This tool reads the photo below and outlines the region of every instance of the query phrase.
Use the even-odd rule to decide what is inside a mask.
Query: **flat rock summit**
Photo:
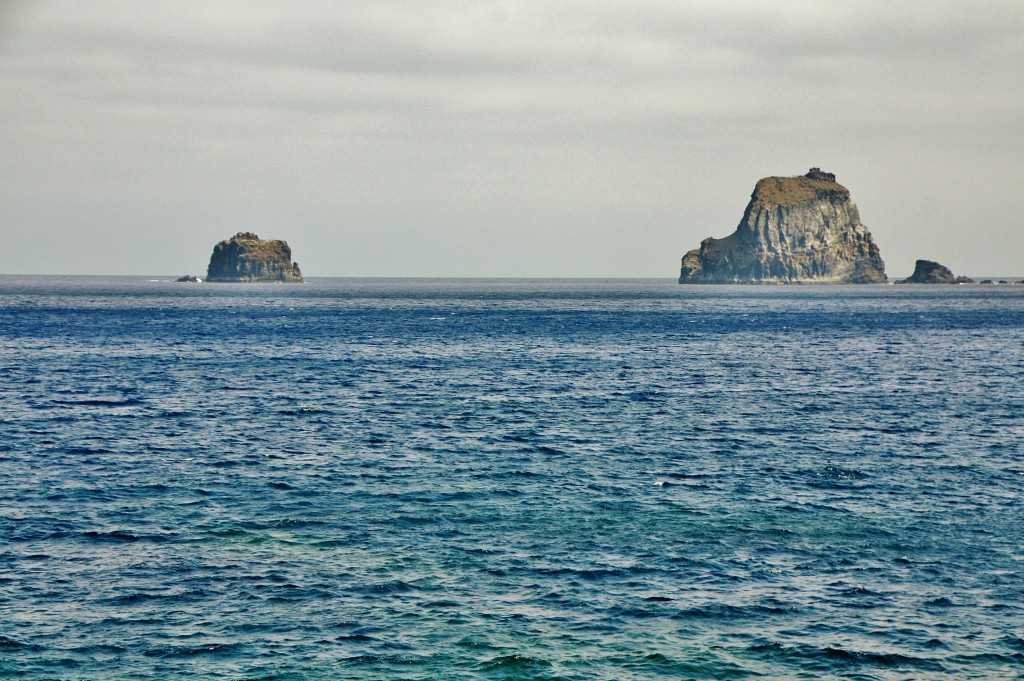
[[[297,263],[292,261],[291,249],[285,241],[260,239],[255,233],[240,232],[229,239],[219,242],[214,248],[207,271],[207,282],[269,282],[302,283],[303,278]]]
[[[740,222],[734,233],[721,239],[709,238],[683,256],[679,284],[701,283],[708,284],[816,283],[846,284],[886,282],[884,263],[868,229],[861,223],[858,210],[846,188],[837,183],[833,174],[813,167],[806,175],[794,177],[768,177],[758,181]]]

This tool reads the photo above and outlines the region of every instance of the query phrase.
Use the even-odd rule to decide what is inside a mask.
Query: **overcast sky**
[[[245,2],[0,0],[0,273],[203,275],[214,243],[241,230],[288,241],[306,276],[678,276],[679,258],[706,237],[733,232],[756,181],[766,175],[800,175],[813,165],[832,172],[849,189],[893,276],[908,276],[917,257],[938,260],[960,275],[1024,275],[1024,3],[1020,0],[757,0],[459,1]]]

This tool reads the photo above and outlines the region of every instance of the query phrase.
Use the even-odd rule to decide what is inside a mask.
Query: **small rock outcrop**
[[[858,210],[846,188],[836,182],[834,175],[813,167],[806,175],[795,177],[767,177],[758,182],[735,233],[721,239],[707,238],[683,257],[679,283],[730,284],[793,283],[828,283],[835,284],[885,283],[884,263],[868,229],[861,223]]]
[[[303,278],[298,264],[292,261],[291,249],[285,241],[260,239],[255,233],[240,232],[234,236],[217,244],[212,253],[207,273],[207,282],[270,282],[303,283]]]
[[[916,260],[914,273],[906,279],[897,281],[896,283],[903,284],[941,284],[974,283],[973,280],[967,277],[955,277],[950,269],[936,262],[927,260]]]

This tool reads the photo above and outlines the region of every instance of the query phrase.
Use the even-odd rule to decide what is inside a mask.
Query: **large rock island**
[[[887,280],[879,251],[868,230],[860,221],[859,213],[846,188],[836,182],[833,174],[813,168],[805,175],[797,177],[767,177],[758,182],[736,231],[722,239],[708,238],[683,257],[679,283],[729,284],[800,283],[844,284],[853,283],[883,283]]]
[[[292,261],[291,249],[285,241],[260,239],[255,233],[239,232],[234,236],[217,244],[212,253],[207,273],[207,282],[270,282],[303,283],[303,278],[297,263]]]

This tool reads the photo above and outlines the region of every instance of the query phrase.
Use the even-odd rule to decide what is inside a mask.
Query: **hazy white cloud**
[[[8,209],[0,271],[181,273],[201,270],[214,242],[242,228],[289,240],[310,275],[492,275],[674,276],[679,256],[703,237],[731,232],[756,179],[767,174],[797,174],[814,164],[831,169],[850,188],[894,275],[909,272],[916,256],[941,260],[960,273],[1021,274],[1020,187],[1024,146],[1024,5],[1018,2],[675,2],[304,2],[141,3],[109,1],[13,3],[0,12],[0,120],[7,144],[0,158],[0,199]]]

